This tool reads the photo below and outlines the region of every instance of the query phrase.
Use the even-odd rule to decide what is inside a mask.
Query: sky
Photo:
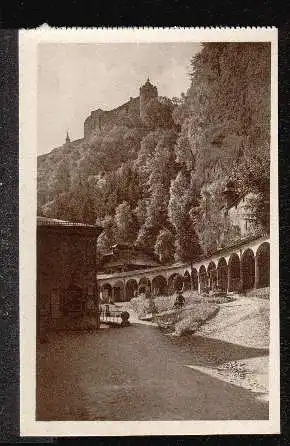
[[[191,58],[201,49],[201,45],[197,43],[128,43],[108,44],[40,43],[38,49],[38,154],[43,154],[64,143],[67,129],[71,140],[82,138],[84,121],[91,111],[99,108],[109,110],[128,101],[130,97],[137,97],[139,93],[139,87],[145,83],[148,76],[153,84],[157,86],[159,96],[177,97],[186,92],[190,83],[189,75]]]

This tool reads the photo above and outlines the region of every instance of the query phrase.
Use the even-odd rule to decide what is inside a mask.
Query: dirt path
[[[251,348],[203,337],[195,336],[194,341],[186,342],[182,339],[171,339],[154,327],[143,324],[133,324],[129,327],[117,329],[104,329],[94,333],[59,333],[52,336],[49,343],[42,345],[38,353],[38,363],[37,420],[189,420],[268,419],[268,403],[257,400],[256,396],[251,392],[191,368],[193,366],[211,366],[229,361],[267,355],[267,350]]]

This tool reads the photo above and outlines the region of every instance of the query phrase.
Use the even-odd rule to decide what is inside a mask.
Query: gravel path
[[[268,419],[268,403],[260,400],[250,391],[208,375],[190,367],[195,366],[208,367],[221,365],[225,362],[266,355],[267,349],[257,349],[229,343],[219,340],[196,336],[192,340],[174,339],[166,336],[155,327],[143,324],[133,324],[129,327],[103,329],[93,333],[57,333],[50,336],[50,342],[39,347],[37,357],[37,420],[201,420]]]

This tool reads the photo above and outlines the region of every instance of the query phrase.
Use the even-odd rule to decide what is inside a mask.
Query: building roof
[[[95,228],[102,229],[101,227],[94,225],[87,224],[83,223],[66,221],[66,220],[57,219],[41,216],[37,216],[37,226],[50,226],[71,227],[91,228]]]
[[[160,264],[154,260],[142,258],[138,259],[135,258],[131,259],[123,259],[115,260],[113,259],[108,261],[103,264],[106,268],[110,268],[117,267],[121,266],[125,264],[130,265],[142,266],[146,266],[151,267],[160,266]]]
[[[155,267],[160,265],[154,255],[140,249],[132,245],[124,243],[119,244],[112,245],[112,251],[107,253],[103,255],[101,263],[103,268],[110,268],[119,267],[125,265],[145,266],[150,267]]]

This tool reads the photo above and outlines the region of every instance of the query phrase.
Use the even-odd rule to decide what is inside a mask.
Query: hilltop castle
[[[140,93],[138,97],[129,99],[129,101],[116,108],[109,111],[102,110],[100,108],[91,112],[84,122],[84,137],[76,140],[71,140],[68,131],[67,131],[64,143],[60,146],[54,148],[50,153],[55,153],[64,148],[69,151],[80,146],[84,141],[90,137],[93,131],[98,130],[110,130],[115,125],[134,127],[144,126],[144,117],[147,104],[153,99],[158,97],[158,91],[156,86],[152,85],[148,77],[144,85],[140,87],[139,91]],[[38,157],[39,162],[47,158],[47,154],[43,154]]]
[[[124,124],[129,126],[134,125],[142,124],[144,117],[146,106],[150,100],[158,97],[158,91],[156,86],[152,85],[148,77],[145,84],[139,88],[140,94],[137,98],[130,98],[130,100],[124,104],[110,111],[105,111],[100,108],[91,112],[90,116],[84,121],[84,137],[85,139],[90,136],[91,132],[98,129],[99,130],[112,127],[113,125]]]

